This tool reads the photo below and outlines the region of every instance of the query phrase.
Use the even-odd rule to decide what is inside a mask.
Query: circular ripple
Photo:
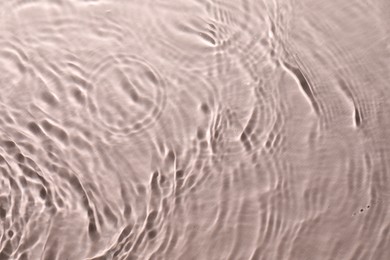
[[[110,135],[124,135],[133,134],[142,130],[148,127],[155,122],[160,117],[165,106],[166,100],[165,81],[154,67],[150,63],[139,57],[127,54],[118,54],[116,55],[110,55],[104,58],[94,67],[90,81],[93,87],[92,93],[88,97],[88,109],[91,114],[96,114],[97,118],[96,127],[102,127],[109,132]]]

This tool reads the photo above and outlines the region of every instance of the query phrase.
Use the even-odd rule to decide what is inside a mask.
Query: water
[[[54,1],[5,1],[1,3],[0,42],[0,173],[0,259],[63,260],[67,259],[250,260],[375,260],[388,259],[390,238],[390,197],[389,88],[390,62],[389,17],[390,5],[385,1],[272,1],[150,0],[142,1],[86,0]]]

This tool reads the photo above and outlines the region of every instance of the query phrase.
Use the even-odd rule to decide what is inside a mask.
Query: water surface
[[[116,1],[112,0],[26,1],[3,1],[0,6],[0,259],[36,260],[94,259],[187,260],[386,260],[390,254],[390,176],[390,102],[389,76],[390,72],[390,5],[385,1],[333,1],[176,0]]]

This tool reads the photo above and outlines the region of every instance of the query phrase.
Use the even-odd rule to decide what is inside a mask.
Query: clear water
[[[0,10],[0,259],[65,260],[91,259],[190,260],[387,260],[390,255],[390,129],[390,83],[390,5],[385,1],[335,1],[305,0],[301,1],[207,0],[84,1],[78,0],[16,1],[1,2]]]

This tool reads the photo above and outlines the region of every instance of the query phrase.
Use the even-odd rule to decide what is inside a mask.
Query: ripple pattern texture
[[[390,254],[390,2],[386,0],[328,0],[14,0],[0,2],[0,259],[29,260],[389,260]]]

